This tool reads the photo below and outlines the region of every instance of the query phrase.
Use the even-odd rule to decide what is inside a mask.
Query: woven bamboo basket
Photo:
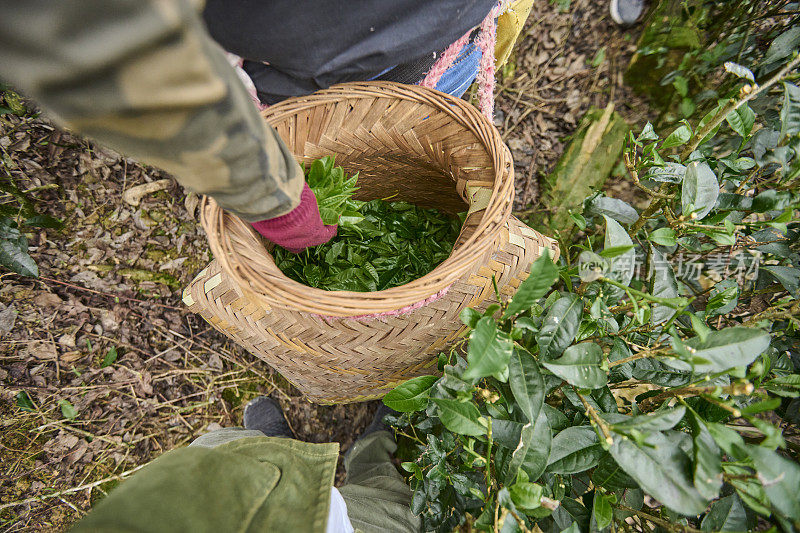
[[[476,109],[464,101],[430,89],[387,82],[345,83],[309,96],[289,99],[264,111],[262,116],[276,129],[302,165],[329,154],[349,173],[359,172],[358,199],[394,198],[452,213],[469,212],[451,256],[430,273],[406,285],[376,292],[328,291],[307,287],[284,276],[275,264],[267,246],[250,225],[222,210],[212,199],[204,199],[200,214],[215,259],[184,290],[184,303],[219,330],[276,369],[312,401],[319,403],[342,403],[376,399],[409,378],[435,372],[435,355],[457,339],[464,329],[458,315],[466,306],[481,309],[496,301],[493,278],[503,298],[511,296],[546,247],[555,259],[560,251],[555,241],[534,231],[510,215],[514,192],[512,159],[497,130]]]

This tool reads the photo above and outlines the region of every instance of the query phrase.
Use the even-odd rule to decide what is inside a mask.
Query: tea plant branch
[[[779,309],[771,308],[752,316],[743,322],[744,326],[754,325],[758,322],[765,320],[773,321],[783,319],[788,319],[797,322],[796,316],[800,316],[800,301],[794,301],[789,309]],[[775,304],[776,308],[779,304]]]
[[[734,396],[751,395],[755,390],[751,382],[744,382],[742,383],[735,383],[726,387],[710,386],[701,387],[693,386],[687,386],[666,390],[654,396],[645,399],[639,404],[641,411],[648,411],[662,401],[668,398],[680,398],[688,396],[696,396],[709,393],[722,394],[729,394]]]
[[[494,518],[493,527],[494,533],[499,533],[498,525],[499,519],[498,521],[499,515],[499,509],[500,503],[499,498],[496,498],[495,501]]]
[[[632,159],[630,153],[624,153],[624,163],[629,175],[636,186],[651,197],[667,200],[674,198],[674,194],[670,195],[655,191],[641,184],[635,163]]]
[[[800,55],[798,55],[769,80],[762,85],[746,85],[740,93],[740,98],[732,100],[722,107],[712,120],[695,132],[692,138],[680,155],[681,160],[687,159],[705,137],[725,120],[729,113],[737,109],[786,77],[790,71],[800,64]],[[671,185],[667,183],[663,183],[658,190],[650,193],[653,197],[650,204],[645,209],[629,231],[631,237],[635,236],[648,220],[665,205]]]
[[[740,410],[725,403],[714,397],[707,394],[699,394],[700,397],[708,402],[713,404],[729,412],[736,418],[743,416]]]
[[[492,489],[491,460],[491,455],[493,442],[492,435],[492,421],[491,417],[487,417],[487,449],[485,461],[486,461],[485,470],[486,468],[485,477],[486,475],[487,497],[491,493]]]
[[[592,425],[596,425],[602,433],[605,440],[606,444],[611,445],[613,444],[613,440],[609,426],[606,423],[599,415],[595,409],[590,405],[582,394],[573,385],[573,389],[577,394],[586,410],[586,414],[590,417]]]
[[[648,206],[641,214],[629,231],[629,235],[633,238],[644,225],[662,206],[666,204],[666,199],[659,197],[654,197]],[[672,184],[666,183],[662,183],[657,192],[658,195],[667,196]]]
[[[632,288],[610,278],[602,277],[600,281],[608,283],[640,298],[659,304],[668,306],[677,309],[684,307],[687,303],[687,299],[683,297],[673,298],[664,298],[655,296]]]
[[[611,504],[619,510],[634,514],[641,519],[643,519],[665,528],[670,531],[678,533],[703,533],[701,530],[677,523],[671,523],[656,516],[627,506],[623,504]]]
[[[417,442],[420,444],[425,445],[425,443],[418,438],[414,436],[408,434],[394,427],[394,431],[398,434]]]
[[[512,516],[516,521],[520,528],[523,533],[531,533],[531,530],[526,526],[525,522],[515,511],[511,509],[507,509]]]
[[[730,101],[720,109],[713,119],[696,131],[692,139],[681,153],[680,156],[682,160],[688,158],[691,153],[695,151],[705,137],[724,121],[729,114],[785,78],[792,70],[800,64],[800,55],[799,55],[784,66],[778,73],[763,84],[746,85],[741,89],[739,98]]]
[[[614,361],[609,362],[609,368],[637,360],[654,356],[666,354],[669,351],[665,349],[650,350],[652,349],[645,349],[630,356]]]

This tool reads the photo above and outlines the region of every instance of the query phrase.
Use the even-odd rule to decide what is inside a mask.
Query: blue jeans
[[[482,51],[476,46],[474,42],[470,42],[462,48],[459,54],[450,67],[442,76],[437,83],[435,89],[449,94],[458,97],[462,96],[476,78],[479,70],[480,62],[482,55]],[[374,79],[395,67],[389,67],[382,72],[370,79]]]
[[[460,98],[473,82],[477,76],[483,51],[472,42],[467,44],[461,51],[449,69],[442,75],[435,88],[440,91]]]

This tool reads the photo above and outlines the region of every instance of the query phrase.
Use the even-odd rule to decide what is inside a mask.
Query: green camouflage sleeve
[[[219,46],[208,35],[192,1],[185,0],[0,0],[0,77],[37,101],[55,120],[122,153],[171,172],[181,184],[194,191],[214,197],[222,207],[251,222],[284,215],[297,205],[303,185],[303,172],[275,131],[267,128]]]

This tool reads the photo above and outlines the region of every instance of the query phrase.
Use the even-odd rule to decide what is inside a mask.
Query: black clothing
[[[304,95],[340,82],[365,80],[374,78],[411,83],[418,82],[443,50],[467,31],[482,22],[497,0],[353,0],[349,2],[330,0],[208,0],[203,15],[211,35],[227,50],[245,59],[243,67],[253,80],[262,102],[271,104],[291,96]]]

